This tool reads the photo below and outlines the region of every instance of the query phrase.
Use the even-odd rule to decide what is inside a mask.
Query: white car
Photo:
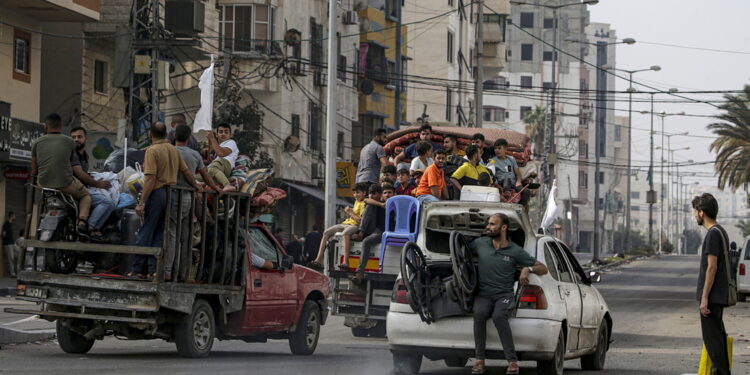
[[[613,322],[607,304],[592,284],[601,278],[597,273],[586,274],[568,248],[554,237],[535,234],[527,215],[520,205],[482,202],[444,201],[424,205],[421,214],[418,243],[405,246],[402,256],[401,273],[395,287],[387,318],[387,335],[394,362],[394,372],[398,374],[418,374],[423,357],[433,360],[443,360],[450,367],[463,367],[474,354],[473,319],[470,312],[471,294],[461,288],[476,282],[474,262],[464,243],[483,234],[489,216],[500,211],[510,218],[509,238],[547,266],[550,272],[542,276],[530,275],[528,284],[517,291],[517,305],[510,322],[517,353],[520,361],[537,361],[538,374],[562,374],[565,359],[580,358],[583,369],[602,370],[610,343]],[[503,351],[496,329],[490,318],[487,329],[487,358],[503,359]],[[462,259],[468,259],[469,267],[461,265]]]
[[[744,240],[744,246],[741,250],[737,262],[737,270],[736,279],[737,281],[738,301],[745,301],[747,296],[750,295],[750,235]]]

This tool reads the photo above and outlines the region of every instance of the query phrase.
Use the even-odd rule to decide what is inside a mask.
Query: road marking
[[[606,297],[607,301],[613,300],[634,301],[654,301],[677,302],[697,302],[693,299],[674,299],[654,298],[650,298],[628,297]]]
[[[23,323],[29,321],[35,320],[39,318],[39,316],[38,315],[34,315],[26,318],[11,322],[3,324],[2,325],[4,326],[8,326]]]

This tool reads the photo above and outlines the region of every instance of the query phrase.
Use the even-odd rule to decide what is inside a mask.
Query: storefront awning
[[[322,201],[326,200],[324,192],[314,187],[299,184],[290,182],[285,180],[277,179],[281,184],[286,185],[295,189],[303,193],[311,196]],[[353,204],[341,198],[337,198],[335,203],[339,206],[349,206]]]

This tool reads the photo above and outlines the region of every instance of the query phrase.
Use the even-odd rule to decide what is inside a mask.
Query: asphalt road
[[[88,355],[66,355],[53,342],[7,346],[0,350],[0,374],[59,374],[63,372],[79,374],[259,374],[388,374],[391,369],[391,357],[384,339],[354,339],[338,317],[332,317],[324,328],[317,352],[311,357],[292,356],[285,341],[251,344],[233,341],[216,342],[211,356],[207,359],[191,360],[178,357],[173,344],[161,341],[123,341],[112,338],[97,342]],[[696,373],[701,345],[696,303],[693,299],[696,280],[697,256],[666,256],[659,259],[651,259],[637,262],[606,273],[598,287],[609,304],[614,320],[614,342],[607,359],[605,374],[672,374]],[[741,303],[727,314],[725,321],[730,335],[736,337],[734,362],[735,374],[750,374],[750,345],[744,337],[750,337],[750,303]],[[469,374],[469,368],[449,369],[443,363],[424,360],[421,374],[444,375]],[[566,373],[581,374],[598,374],[581,371],[579,360],[566,361]],[[489,361],[489,374],[504,374],[505,362]],[[523,375],[537,374],[534,362],[521,362]]]

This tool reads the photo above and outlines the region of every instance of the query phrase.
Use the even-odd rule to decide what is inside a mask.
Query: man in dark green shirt
[[[515,301],[513,287],[516,271],[521,268],[519,283],[524,286],[528,281],[529,272],[544,276],[547,272],[547,268],[519,246],[508,239],[507,232],[509,225],[509,218],[504,214],[498,213],[490,216],[486,229],[486,236],[478,238],[470,243],[469,247],[478,258],[478,270],[479,292],[474,301],[474,329],[476,352],[476,362],[472,369],[472,374],[483,374],[485,370],[485,353],[487,321],[491,316],[500,337],[505,357],[509,364],[506,374],[518,374],[519,370],[509,321],[510,311]]]

